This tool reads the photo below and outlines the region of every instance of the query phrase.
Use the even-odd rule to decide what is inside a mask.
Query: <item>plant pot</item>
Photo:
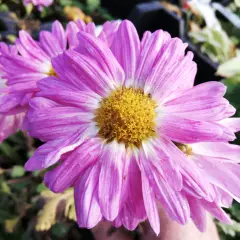
[[[123,19],[127,17],[136,4],[147,1],[145,0],[101,0],[101,6],[105,8],[114,16],[118,18],[122,18]],[[150,1],[152,0],[148,0]]]
[[[194,60],[198,66],[198,70],[197,75],[195,80],[195,84],[197,84],[209,81],[219,81],[221,78],[215,75],[218,65],[210,60],[207,56],[200,51],[200,47],[192,43],[188,37],[187,30],[184,18],[168,10],[158,1],[154,1],[152,2],[142,3],[135,6],[128,18],[130,20],[134,23],[140,36],[142,36],[144,32],[148,30],[152,32],[159,29],[162,29],[169,32],[172,37],[180,37],[183,41],[188,43],[188,50],[194,52]]]
[[[9,35],[16,35],[17,33],[17,24],[15,20],[11,17],[9,12],[3,12],[1,13],[0,14],[0,37],[1,41],[7,41],[6,37]]]
[[[240,17],[234,13],[229,9],[225,8],[226,5],[228,5],[228,4],[224,5],[219,3],[212,3],[213,8],[215,8],[217,17],[221,19],[222,21],[229,22],[232,26],[240,31]]]

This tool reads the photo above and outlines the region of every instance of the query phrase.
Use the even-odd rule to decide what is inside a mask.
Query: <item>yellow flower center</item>
[[[53,68],[52,66],[51,68],[47,74],[49,76],[53,76],[57,77],[57,75],[54,69]]]
[[[175,143],[175,144],[184,154],[188,156],[192,155],[192,147],[191,146],[179,143]]]
[[[155,114],[156,102],[149,95],[145,95],[142,91],[138,89],[128,88],[121,88],[112,92],[110,96],[102,100],[99,107],[96,111],[95,116],[95,120],[99,129],[99,136],[103,138],[109,142],[116,139],[119,143],[123,143],[127,146],[135,146],[140,147],[142,141],[154,136],[155,136],[155,120],[156,112]]]

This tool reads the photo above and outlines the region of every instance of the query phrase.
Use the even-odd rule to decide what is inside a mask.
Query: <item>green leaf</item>
[[[63,6],[71,5],[71,0],[59,0],[59,4]]]
[[[41,173],[41,171],[39,170],[35,170],[37,171],[32,172],[32,174],[34,177],[38,177]]]
[[[98,8],[99,8],[100,4],[100,0],[87,0],[87,3],[88,9],[91,13],[92,12]]]
[[[233,237],[235,237],[237,233],[240,233],[240,223],[236,222],[237,221],[232,220],[232,224],[228,225],[224,224],[219,222],[217,223],[220,228],[224,233]]]
[[[31,16],[30,15],[32,12],[34,7],[33,4],[29,4],[25,7],[27,16]]]
[[[226,79],[222,82],[227,86],[227,92],[225,96],[227,100],[228,99],[231,104],[232,105],[236,108],[236,112],[235,117],[240,117],[240,103],[239,99],[240,93],[240,73],[239,75],[235,75],[234,77]],[[239,143],[240,138],[239,137],[235,143]]]
[[[51,231],[53,235],[54,236],[60,238],[64,237],[67,233],[69,229],[70,228],[66,225],[62,223],[58,223],[56,224],[52,227]]]
[[[42,183],[38,185],[36,190],[39,194],[40,193],[45,190],[47,190],[47,188],[44,183]]]
[[[234,0],[234,2],[236,5],[236,6],[240,8],[240,0]]]
[[[5,223],[3,222],[11,217],[11,213],[10,215],[9,211],[2,209],[0,209],[0,223]]]
[[[0,6],[0,12],[8,12],[9,10],[9,9],[7,5],[8,4],[5,4],[1,3]]]
[[[219,66],[216,74],[225,77],[232,77],[237,74],[239,73],[240,75],[240,56],[233,58],[220,65]]]
[[[11,177],[15,178],[24,176],[25,172],[24,167],[19,165],[15,165],[17,166],[14,166],[11,172]]]
[[[20,158],[17,152],[6,142],[2,142],[0,145],[0,152],[1,152],[8,157],[13,160],[16,160]]]
[[[11,194],[11,190],[7,183],[4,181],[2,181],[1,184],[1,190],[2,192],[7,194]]]
[[[240,204],[236,202],[234,202],[234,203],[230,209],[229,209],[232,216],[233,217],[237,219],[239,222],[240,220]]]
[[[16,228],[17,223],[18,224],[20,217],[16,217],[9,219],[5,220],[4,224],[5,230],[5,231],[9,233],[13,233],[15,228]]]
[[[222,63],[236,56],[236,49],[233,43],[224,30],[220,30],[212,28],[208,28],[206,27],[201,30],[202,31],[196,32],[190,32],[189,35],[194,43],[199,43],[201,46],[201,51],[206,54],[208,55],[208,56],[212,61]]]

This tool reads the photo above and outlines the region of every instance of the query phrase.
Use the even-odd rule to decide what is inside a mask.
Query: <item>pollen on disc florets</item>
[[[175,143],[175,144],[184,154],[188,156],[192,155],[192,147],[188,145],[180,143]]]
[[[139,147],[142,141],[154,136],[155,134],[155,120],[156,112],[155,114],[156,102],[148,95],[144,94],[142,90],[131,88],[119,88],[111,93],[107,98],[103,99],[100,105],[95,114],[95,120],[99,129],[99,136],[109,141],[116,140],[121,143],[123,143],[127,146],[135,146]]]
[[[57,75],[54,69],[53,68],[52,66],[47,74],[49,76],[55,76],[56,78]]]

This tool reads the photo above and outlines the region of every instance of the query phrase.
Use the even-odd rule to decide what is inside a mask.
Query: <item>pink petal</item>
[[[171,156],[172,160],[180,169],[184,183],[183,185],[184,189],[184,190],[188,189],[188,193],[190,190],[194,195],[199,196],[206,198],[208,198],[212,195],[211,200],[215,196],[212,196],[213,192],[210,185],[206,179],[202,177],[202,175],[200,171],[196,166],[194,162],[185,155],[169,140],[165,138],[161,138],[161,140],[162,148],[165,149],[168,155]]]
[[[56,20],[52,25],[52,34],[56,37],[54,38],[58,39],[60,46],[63,49],[61,50],[65,50],[67,45],[67,40],[65,32],[63,27],[61,23],[60,22]]]
[[[125,211],[129,213],[129,214],[125,216],[127,218],[127,216],[135,217],[138,219],[142,219],[146,218],[146,213],[144,205],[142,189],[141,178],[141,173],[139,168],[134,157],[130,158],[132,159],[126,159],[126,161],[129,161],[128,170],[127,174],[123,178],[123,179],[126,183],[127,191],[127,198],[125,204]],[[123,222],[127,221],[128,220],[126,218]]]
[[[65,191],[68,187],[72,186],[80,175],[86,169],[98,159],[100,153],[101,147],[99,140],[93,138],[88,140],[73,151],[62,163],[52,170],[46,173],[44,179],[45,184],[49,188],[54,192],[61,192]]]
[[[40,34],[40,42],[41,46],[45,51],[51,58],[55,57],[63,52],[63,48],[62,50],[60,43],[56,37],[54,35],[47,31],[41,31]]]
[[[141,48],[139,58],[137,64],[135,76],[135,78],[134,78],[137,82],[137,86],[142,87],[144,87],[145,83],[145,81],[152,70],[154,63],[159,52],[167,41],[170,39],[170,35],[168,33],[161,30],[159,30],[151,34],[147,32],[146,32],[141,42]]]
[[[37,82],[35,81],[29,81],[26,83],[18,83],[11,85],[7,88],[6,89],[10,94],[13,93],[15,94],[20,93],[26,94],[27,93],[37,92],[39,90],[37,86]],[[40,74],[39,76],[41,76]]]
[[[112,220],[112,225],[116,228],[120,228],[122,225],[122,218],[121,214],[118,214],[117,218],[113,221]]]
[[[206,231],[206,211],[202,208],[201,203],[200,201],[194,198],[188,197],[188,201],[190,208],[191,214],[191,218],[198,229],[202,232]]]
[[[59,103],[60,105],[64,105],[76,107],[83,109],[81,110],[90,111],[95,110],[99,105],[100,100],[101,102],[101,97],[93,92],[91,91],[80,91],[74,88],[72,85],[58,81],[58,78],[55,78],[51,77],[38,82],[38,85],[41,90],[36,96],[40,96],[45,97]],[[58,89],[58,91],[55,90]]]
[[[144,48],[145,45],[149,39],[150,37],[151,39],[152,33],[149,31],[145,31],[143,34],[140,44],[140,47],[141,49]]]
[[[96,36],[95,32],[96,32],[95,28],[96,28],[94,23],[92,22],[91,22],[87,24],[85,29],[86,33],[88,33],[95,37]]]
[[[118,29],[121,22],[122,21],[116,20],[118,21],[108,21],[103,24],[101,34],[100,32],[99,39],[100,39],[106,43],[110,47],[112,43],[114,38],[116,37],[116,33]]]
[[[80,19],[79,18],[76,22],[77,26],[79,29],[79,30],[84,31],[86,31],[86,25],[84,21]]]
[[[186,223],[189,217],[189,210],[188,203],[184,195],[183,195],[179,192],[172,189],[171,187],[161,175],[157,172],[155,167],[150,165],[149,163],[149,159],[141,153],[141,165],[143,166],[144,170],[143,170],[148,178],[154,193],[168,214],[170,218],[182,224]],[[146,203],[145,201],[145,206],[148,217],[149,218],[148,212],[146,207]],[[143,191],[143,196],[147,193]]]
[[[201,204],[203,208],[204,208],[220,221],[227,224],[231,224],[231,220],[229,216],[214,202],[208,202],[204,200],[201,200]]]
[[[226,118],[228,119],[224,119],[220,121],[220,125],[221,124],[231,129],[231,131],[235,132],[239,132],[240,130],[240,118]]]
[[[161,115],[161,119],[157,120],[160,122],[158,130],[160,135],[165,135],[171,139],[173,141],[182,143],[186,143],[207,142],[217,140],[222,134],[223,132],[222,127],[217,124],[213,124],[215,123],[193,120],[192,120],[184,118],[174,115],[171,114]],[[226,141],[230,140],[227,136]]]
[[[89,89],[81,80],[79,73],[77,74],[75,68],[74,70],[71,64],[71,63],[68,58],[65,54],[62,54],[57,57],[52,59],[52,65],[58,77],[59,81],[60,81],[65,85],[70,86],[67,88],[78,90],[89,90]]]
[[[222,207],[226,207],[227,208],[231,207],[233,200],[233,198],[226,192],[220,188],[216,186],[214,186],[214,187],[216,194],[216,198],[215,202]]]
[[[123,226],[129,230],[132,231],[137,228],[138,224],[142,222],[144,220],[141,218],[139,218],[134,215],[132,215],[132,210],[131,208],[127,208],[129,207],[127,203],[123,208],[121,212],[120,217],[121,217]]]
[[[83,125],[81,129],[80,126],[78,131],[72,135],[62,139],[58,139],[50,141],[49,141],[37,149],[34,154],[27,162],[25,165],[25,169],[29,171],[38,170],[42,169],[47,168],[52,165],[59,161],[62,155],[73,150],[83,143],[87,138],[91,135],[88,128],[84,126]]]
[[[111,51],[105,43],[98,39],[88,34],[83,32],[79,32],[78,36],[81,43],[78,47],[77,50],[78,52],[82,53],[87,57],[94,59],[94,60],[101,70],[111,77],[109,79],[113,80],[117,85],[117,86],[121,86],[125,78],[125,75],[123,70]]]
[[[32,136],[34,136],[44,141],[53,140],[60,137],[64,137],[66,135],[72,134],[78,130],[83,125],[90,123],[94,116],[86,112],[82,112],[79,108],[71,107],[53,107],[50,112],[45,110],[47,109],[38,110],[31,113],[30,116],[28,113],[28,120],[31,125],[29,130]]]
[[[148,178],[144,172],[142,172],[142,185],[143,197],[146,213],[151,226],[156,234],[159,235],[160,231],[160,222],[159,215],[154,192],[151,186],[150,185]]]
[[[234,141],[236,138],[235,134],[233,132],[230,128],[223,126],[225,125],[219,124],[217,121],[216,124],[223,129],[221,130],[223,131],[221,136],[219,136],[216,140],[212,140],[218,142],[223,142]]]
[[[49,99],[41,97],[36,97],[32,99],[31,100],[29,103],[30,107],[34,110],[38,110],[42,109],[56,107],[60,105],[55,102]]]
[[[190,214],[189,212],[189,208],[187,200],[185,196],[179,192],[171,188],[165,180],[161,176],[156,174],[157,173],[153,173],[155,178],[156,186],[155,191],[157,199],[158,199],[165,209],[170,218],[182,224],[188,223],[187,222]]]
[[[19,74],[26,74],[26,72],[29,72],[30,74],[35,73],[47,73],[49,70],[50,66],[50,62],[51,61],[47,60],[41,64],[41,62],[36,61],[33,59],[24,58],[24,61],[22,56],[15,55],[13,56],[5,55],[1,55],[1,61],[3,65],[3,69],[6,74],[10,76],[13,72],[17,72]]]
[[[7,116],[3,115],[0,115],[0,142],[1,142],[7,138],[9,136],[20,130],[20,129],[22,125],[23,119],[25,115],[25,113],[19,113],[19,114]]]
[[[189,53],[185,58],[184,55],[185,49],[187,45],[182,43],[180,39],[176,38],[170,40],[166,43],[158,54],[152,69],[147,78],[145,84],[145,89],[144,87],[145,92],[159,95],[159,99],[162,94],[162,100],[166,96],[168,96],[170,92],[179,88],[179,86],[184,87],[184,83],[189,81],[193,81],[195,75],[192,71],[196,64],[192,62],[192,55]],[[192,73],[188,76],[189,71]],[[187,71],[185,65],[187,65]]]
[[[31,84],[32,85],[36,88],[36,82],[46,77],[48,75],[44,73],[26,71],[23,73],[15,75],[10,75],[9,73],[8,78],[7,76],[9,86],[11,86],[15,84],[19,84],[24,86],[24,84],[27,85]],[[14,89],[17,91],[22,91],[18,89],[19,88],[17,87]],[[31,87],[25,86],[25,89],[29,89]],[[20,85],[16,85],[14,86],[18,86]]]
[[[16,46],[8,46],[6,43],[2,42],[0,44],[0,49],[1,55],[4,54],[2,55],[7,55],[11,54],[9,55],[13,54],[13,55],[17,54],[17,51]]]
[[[16,93],[18,94],[9,94],[0,96],[0,112],[1,114],[8,113],[12,110],[16,109],[14,108],[19,108],[19,106],[22,101],[24,97],[24,95],[22,94]]]
[[[48,92],[48,90],[47,86],[49,86],[49,89],[58,88],[56,89],[62,90],[76,92],[80,90],[74,86],[71,82],[65,81],[63,81],[57,77],[51,76],[52,77],[47,77],[37,82],[37,84],[41,91],[40,93],[44,92]]]
[[[115,37],[111,46],[111,49],[114,55],[122,67],[125,72],[125,86],[128,87],[132,86],[134,80],[135,70],[136,72],[137,62],[138,58],[140,49],[140,42],[137,31],[133,24],[129,21],[128,20],[124,20],[120,25],[117,32]]]
[[[109,92],[110,91],[118,87],[118,85],[115,80],[110,78],[112,77],[108,75],[103,71],[101,70],[94,60],[84,55],[78,53],[74,51],[69,50],[69,51],[65,53],[66,58],[67,60],[71,65],[72,70],[75,71],[77,77],[78,75],[78,80],[79,84],[81,84],[85,85],[90,89],[103,96],[106,96]]]
[[[226,92],[226,86],[223,84],[219,82],[211,81],[213,82],[208,82],[200,84],[184,91],[182,95],[182,96],[187,97],[188,97],[188,99],[192,101],[201,99],[208,98],[211,96],[218,97],[223,97]],[[178,103],[178,97],[177,99],[173,99],[173,102]],[[179,100],[180,104],[182,102],[181,98],[180,96]],[[197,93],[199,94],[196,94]]]
[[[122,173],[124,164],[124,160],[125,146],[116,142],[105,144],[102,153],[99,160],[101,163],[101,169],[99,179],[99,186],[98,191],[99,201],[102,213],[105,218],[110,221],[114,220],[117,216],[119,212],[120,203],[121,199],[122,185],[123,178]]]
[[[101,220],[102,216],[100,208],[98,201],[97,193],[98,183],[100,168],[99,164],[96,164],[85,171],[78,181],[75,184],[74,191],[75,189],[74,195],[75,199],[77,219],[79,227],[88,228],[92,228],[98,224]]]
[[[182,188],[182,177],[180,172],[179,169],[178,163],[174,162],[170,155],[167,155],[164,151],[163,153],[164,145],[163,143],[162,145],[161,139],[154,139],[148,144],[143,144],[143,149],[144,147],[145,152],[149,149],[150,149],[152,145],[154,149],[151,150],[152,153],[150,158],[150,155],[149,158],[151,162],[155,167],[159,173],[161,175],[162,175],[171,186],[173,188],[177,191],[180,191]]]
[[[155,88],[153,86],[153,98],[155,98],[162,102],[165,101],[171,96],[175,94],[178,94],[178,91],[191,88],[193,87],[193,85],[197,70],[197,66],[195,62],[192,61],[194,55],[190,52],[188,52],[186,56],[174,64],[167,72],[163,72],[163,73],[159,78]]]
[[[181,117],[196,120],[203,120],[207,121],[211,118],[211,121],[217,121],[222,119],[225,118],[225,113],[228,107],[229,103],[226,99],[223,98],[211,97],[203,99],[199,98],[200,99],[192,99],[192,97],[185,97],[184,95],[174,100],[173,100],[164,104],[164,112],[169,114],[173,114]],[[195,92],[194,95],[197,95],[198,92]]]
[[[143,196],[148,195],[146,196],[151,196],[151,194],[159,200],[168,214],[170,218],[182,224],[186,223],[188,219],[190,214],[189,212],[189,208],[187,200],[185,196],[179,192],[174,190],[159,173],[149,160],[151,157],[147,151],[146,146],[140,153],[140,162],[142,177],[148,176],[147,177],[151,186],[147,191],[147,184],[145,190],[143,187]],[[158,222],[156,214],[154,211],[154,206],[152,202],[150,207],[153,209],[147,209],[146,203],[148,199],[144,198],[145,206],[148,218],[153,217],[152,218],[152,223],[149,218],[150,223],[153,228],[157,226]],[[151,216],[149,217],[149,214],[154,214]],[[148,200],[148,204],[151,202]],[[154,226],[151,224],[157,224]],[[143,179],[142,182],[143,185]]]
[[[240,187],[238,183],[240,178],[240,167],[237,163],[233,163],[224,161],[219,158],[208,157],[199,155],[195,155],[193,158],[200,168],[201,168],[202,172],[208,180],[208,181],[217,186],[221,188],[228,193],[234,198],[239,201],[240,201]]]
[[[19,40],[21,44],[22,48],[24,48],[25,53],[31,58],[31,57],[36,59],[42,62],[46,62],[49,61],[49,57],[48,56],[41,48],[36,41],[34,41],[30,35],[25,31],[23,31],[23,30],[19,32]],[[21,50],[20,48],[19,50]],[[22,52],[21,53],[22,55]]]
[[[191,144],[192,149],[194,153],[201,155],[203,155],[213,157],[217,157],[223,160],[228,160],[238,162],[240,161],[240,146],[232,144],[220,142],[215,142],[217,143],[211,142],[207,142],[205,143],[201,143]]]
[[[66,34],[68,41],[70,49],[71,48],[76,47],[79,43],[78,39],[77,34],[79,31],[79,29],[75,22],[69,22],[66,27]]]

